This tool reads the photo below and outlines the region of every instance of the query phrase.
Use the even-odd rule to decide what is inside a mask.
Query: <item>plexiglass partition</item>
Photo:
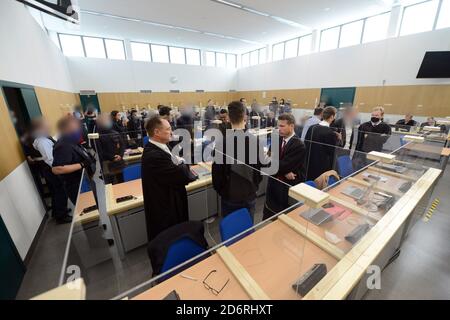
[[[402,213],[412,210],[405,199],[424,198],[419,189],[413,186],[429,172],[426,163],[411,162],[401,157],[402,145],[400,136],[359,132],[352,149],[344,149],[319,140],[321,128],[312,128],[312,133],[304,143],[305,154],[301,177],[294,183],[287,174],[279,174],[279,161],[283,161],[282,140],[275,129],[254,128],[247,131],[249,141],[258,145],[254,152],[261,155],[256,164],[220,148],[219,133],[224,132],[224,127],[219,122],[185,127],[179,125],[174,132],[170,146],[174,148],[171,157],[177,166],[186,166],[190,172],[178,184],[178,195],[159,195],[175,201],[167,204],[167,209],[148,204],[158,202],[158,190],[148,189],[150,185],[163,187],[166,182],[160,175],[152,176],[150,163],[143,148],[152,142],[143,135],[141,141],[132,143],[132,136],[115,133],[101,133],[91,143],[97,152],[98,172],[92,178],[84,174],[76,207],[61,278],[62,283],[81,276],[86,282],[88,299],[285,299],[320,298],[320,280],[336,281],[336,269],[341,274],[360,262],[360,258],[377,239],[382,231]],[[120,157],[106,157],[105,146],[113,146]],[[187,203],[176,197],[186,194]],[[366,152],[369,147],[382,154]],[[188,148],[180,148],[184,140]],[[231,161],[221,163],[220,158]],[[181,229],[171,227],[182,224]]]

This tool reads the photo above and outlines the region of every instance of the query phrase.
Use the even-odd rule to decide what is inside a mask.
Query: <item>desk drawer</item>
[[[117,220],[117,223],[124,250],[126,253],[134,249],[147,244],[147,235],[145,215],[144,211],[131,212],[133,213],[128,212],[116,216]]]

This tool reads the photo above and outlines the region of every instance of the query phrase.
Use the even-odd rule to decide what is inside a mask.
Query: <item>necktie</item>
[[[287,140],[283,139],[282,146],[281,150],[280,159],[284,157],[284,154],[286,145],[286,141]]]

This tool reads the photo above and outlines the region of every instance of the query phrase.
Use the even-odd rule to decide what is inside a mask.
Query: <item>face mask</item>
[[[377,123],[382,120],[378,119],[380,118],[375,117],[371,117],[371,122],[376,123]]]

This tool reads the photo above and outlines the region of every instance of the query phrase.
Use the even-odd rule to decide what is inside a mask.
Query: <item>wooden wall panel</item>
[[[361,112],[370,112],[373,107],[380,105],[385,107],[386,113],[393,114],[402,114],[411,113],[418,116],[426,116],[445,117],[450,115],[450,85],[424,85],[422,86],[397,86],[375,87],[360,87],[356,89],[355,103],[359,108]]]
[[[125,107],[129,108],[137,106],[141,107],[145,106],[155,108],[159,104],[172,105],[178,105],[189,102],[205,106],[209,98],[213,99],[219,106],[234,100],[238,100],[242,97],[246,98],[248,105],[255,99],[261,104],[268,105],[273,97],[288,99],[292,100],[294,108],[313,109],[320,100],[321,88],[306,89],[267,90],[232,92],[210,92],[200,93],[192,92],[172,93],[158,92],[147,94],[129,92],[119,93],[98,93],[101,107],[103,111],[121,110]],[[355,102],[361,112],[370,112],[373,107],[380,105],[385,107],[386,113],[395,114],[403,114],[410,112],[418,116],[432,115],[436,117],[450,116],[450,85],[424,85],[422,86],[397,86],[375,87],[360,87],[356,89]]]
[[[178,106],[184,103],[192,103],[205,106],[209,99],[213,99],[219,105],[228,104],[234,97],[235,93],[231,92],[203,92],[205,93],[189,92],[174,93],[166,92],[157,92],[146,94],[134,92],[126,92],[122,93],[98,93],[99,102],[102,112],[110,112],[114,110],[123,110],[123,108],[142,107],[149,107],[155,109],[159,104],[168,105],[168,106],[173,105]]]
[[[58,120],[63,116],[73,111],[73,107],[80,104],[79,94],[38,87],[35,87],[35,90],[41,110],[42,114],[49,122],[52,128],[52,134],[56,134],[56,125]]]
[[[4,179],[8,175],[16,168],[25,160],[21,146],[14,127],[10,119],[9,111],[2,93],[0,91],[0,135],[2,142],[2,146],[0,149],[0,180]]]
[[[237,96],[246,98],[248,104],[252,103],[253,99],[255,99],[260,103],[265,105],[269,104],[273,97],[277,97],[278,101],[282,98],[286,99],[284,100],[290,99],[292,100],[294,108],[298,108],[313,109],[318,102],[319,102],[321,89],[317,88],[311,89],[296,89],[276,90],[246,91],[240,92],[236,92]]]

